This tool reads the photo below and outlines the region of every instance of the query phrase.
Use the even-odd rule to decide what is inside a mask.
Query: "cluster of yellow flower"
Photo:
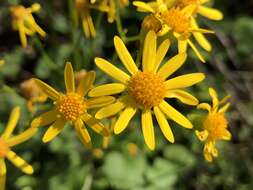
[[[127,126],[139,109],[141,113],[141,125],[145,143],[150,150],[155,150],[155,138],[153,120],[153,114],[164,136],[169,142],[174,143],[175,138],[167,119],[172,120],[185,128],[191,129],[195,126],[182,114],[168,103],[169,98],[175,98],[187,105],[207,110],[208,114],[204,118],[202,127],[195,130],[196,135],[201,141],[205,141],[203,153],[206,160],[211,162],[219,154],[215,145],[217,140],[230,140],[232,134],[227,130],[228,122],[225,117],[225,113],[229,106],[229,95],[220,101],[214,88],[209,88],[209,93],[212,99],[212,106],[206,103],[199,103],[198,99],[184,89],[198,83],[205,79],[205,75],[201,73],[192,73],[170,78],[184,64],[187,58],[187,48],[188,44],[194,51],[199,59],[204,62],[204,58],[190,40],[192,34],[199,44],[207,51],[211,51],[211,46],[202,33],[213,33],[213,31],[199,28],[196,21],[198,14],[214,20],[222,20],[222,13],[214,9],[203,6],[208,0],[159,0],[147,3],[141,1],[134,1],[133,5],[137,6],[138,11],[151,13],[143,19],[142,29],[146,31],[142,52],[142,58],[141,69],[137,66],[121,38],[117,36],[114,37],[114,45],[119,58],[127,72],[121,70],[103,58],[95,58],[95,62],[98,68],[115,80],[115,82],[98,86],[93,85],[96,74],[93,70],[82,74],[75,82],[75,75],[71,63],[66,63],[64,74],[66,93],[61,93],[39,79],[33,79],[21,85],[29,99],[28,107],[31,111],[33,102],[42,102],[49,98],[53,101],[53,108],[32,120],[31,126],[22,133],[16,136],[11,136],[20,115],[20,110],[17,106],[12,112],[6,128],[0,138],[0,190],[4,189],[5,184],[6,168],[4,161],[5,157],[27,174],[33,173],[32,167],[14,153],[10,148],[29,139],[36,134],[40,126],[50,126],[43,137],[43,142],[48,142],[55,138],[63,129],[66,123],[71,123],[81,141],[87,148],[91,148],[92,142],[86,125],[104,137],[104,147],[108,147],[108,142],[113,132],[119,135]],[[84,32],[87,37],[94,37],[96,33],[90,14],[90,9],[96,9],[107,13],[109,23],[114,21],[116,12],[115,3],[124,6],[128,5],[128,1],[104,0],[100,1],[76,0],[76,12],[81,18]],[[43,36],[47,35],[36,23],[31,13],[40,10],[40,5],[36,3],[29,8],[21,6],[15,6],[10,8],[13,18],[13,27],[18,30],[23,47],[27,46],[26,35],[32,35],[36,32]],[[166,39],[158,44],[157,37],[172,33],[178,42],[178,54],[167,61],[163,61],[171,44],[171,39]],[[112,127],[105,127],[99,120],[112,117]],[[94,116],[87,111],[94,108],[98,109]]]

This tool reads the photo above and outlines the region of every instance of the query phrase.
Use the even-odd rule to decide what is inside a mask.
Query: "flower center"
[[[86,105],[84,99],[79,94],[75,93],[70,93],[66,95],[63,95],[57,102],[57,109],[60,114],[67,120],[74,122],[78,119],[85,113],[86,109]]]
[[[164,82],[160,77],[148,71],[143,71],[145,72],[139,72],[131,77],[131,78],[128,84],[128,90],[129,94],[133,97],[136,102],[136,103],[145,108],[150,108],[154,106],[157,106],[163,99],[165,97],[166,89]]]
[[[189,5],[199,5],[200,1],[199,3],[199,0],[178,0],[175,2],[175,6],[180,8],[181,9]]]
[[[160,31],[162,27],[161,22],[153,15],[149,15],[145,17],[142,23],[142,27],[146,30],[148,31],[151,30],[155,31],[156,33]]]
[[[190,18],[189,18],[178,8],[173,8],[165,12],[162,16],[162,20],[170,27],[173,32],[182,33],[187,33],[190,27]]]
[[[209,135],[210,138],[214,140],[217,139],[221,139],[223,136],[224,132],[228,125],[228,123],[226,119],[222,113],[209,113],[205,120],[204,121],[204,128],[208,131]]]
[[[22,20],[28,15],[29,15],[29,14],[25,7],[21,6],[13,6],[15,7],[11,7],[10,10],[12,14],[12,16],[15,18],[13,19]]]
[[[9,151],[9,147],[4,140],[0,138],[0,158],[1,158],[5,157],[8,151]]]
[[[87,0],[76,0],[75,2],[76,8],[79,13],[81,13],[87,10],[88,9],[89,1]]]

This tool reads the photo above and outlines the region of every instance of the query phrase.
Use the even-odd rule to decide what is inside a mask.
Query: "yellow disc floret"
[[[79,94],[75,93],[69,93],[66,95],[62,95],[62,96],[57,102],[57,109],[61,116],[62,116],[67,120],[74,122],[78,119],[85,113],[86,109],[86,105],[84,100]]]
[[[189,31],[190,27],[190,18],[185,15],[179,8],[173,8],[165,12],[162,16],[163,21],[168,25],[173,32],[182,33],[187,33]]]
[[[181,8],[181,9],[189,5],[199,5],[200,1],[199,3],[199,0],[176,0],[175,5],[177,7]]]
[[[9,151],[9,147],[4,140],[0,138],[0,158],[1,158],[5,157],[8,151]]]
[[[165,97],[166,89],[163,79],[149,71],[145,71],[143,72],[139,72],[132,76],[129,82],[128,87],[128,91],[129,93],[133,98],[136,102],[136,103],[145,108],[150,108],[154,106],[157,106],[163,99]]]
[[[204,121],[204,127],[208,132],[208,138],[212,140],[215,140],[222,139],[226,130],[227,126],[228,128],[228,123],[223,113],[209,113],[205,120]]]

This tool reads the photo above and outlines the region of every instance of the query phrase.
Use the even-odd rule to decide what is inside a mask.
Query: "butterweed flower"
[[[47,100],[47,96],[36,84],[34,80],[35,79],[30,79],[23,81],[20,85],[21,92],[23,95],[27,100],[27,107],[30,112],[33,112],[34,110],[34,103],[41,103],[46,101]]]
[[[212,98],[212,106],[207,103],[202,103],[198,105],[198,108],[207,110],[208,112],[207,116],[204,118],[203,123],[202,129],[201,131],[197,130],[195,132],[197,136],[201,141],[205,141],[205,143],[203,153],[205,158],[208,162],[212,162],[213,161],[213,157],[217,157],[218,155],[218,151],[216,147],[216,141],[221,140],[230,140],[231,138],[231,134],[228,130],[228,122],[226,118],[225,117],[225,113],[229,107],[231,103],[227,103],[229,96],[227,96],[220,101],[218,99],[216,91],[212,88],[209,88],[209,93]],[[219,107],[220,105],[224,105],[220,108]]]
[[[146,3],[138,1],[134,1],[133,4],[139,8],[137,10],[144,12],[150,12],[158,19],[153,21],[153,26],[155,21],[158,27],[158,20],[160,21],[161,28],[158,32],[158,35],[163,35],[169,32],[171,32],[178,41],[178,49],[179,53],[187,52],[187,47],[190,46],[199,59],[203,62],[205,62],[205,60],[190,38],[192,34],[196,40],[201,47],[207,51],[211,51],[211,45],[203,35],[202,33],[214,33],[213,31],[199,28],[199,27],[196,21],[193,17],[193,15],[196,9],[196,5],[192,4],[186,6],[181,9],[177,6],[168,7],[166,1],[158,0],[152,3]]]
[[[11,135],[15,128],[19,119],[20,115],[20,109],[19,107],[15,107],[12,111],[7,125],[6,128],[0,137],[0,190],[4,190],[5,188],[6,174],[7,170],[6,168],[5,159],[7,159],[11,162],[23,172],[27,174],[32,174],[33,172],[33,168],[25,161],[14,152],[12,151],[12,147],[22,143],[30,138],[36,133],[37,129],[33,128],[30,128],[20,134],[15,136],[11,136]]]
[[[167,80],[166,79],[182,66],[186,59],[186,53],[179,54],[167,61],[161,68],[160,65],[170,45],[169,40],[165,40],[157,49],[156,39],[156,35],[154,31],[150,31],[145,38],[142,60],[142,70],[138,69],[130,54],[122,41],[118,36],[114,37],[114,43],[116,51],[121,61],[130,74],[130,75],[117,68],[107,61],[101,58],[96,58],[95,62],[98,67],[108,75],[115,79],[117,83],[106,84],[96,87],[89,92],[89,96],[94,97],[105,95],[109,95],[121,93],[126,93],[116,101],[117,102],[101,109],[95,114],[96,118],[101,119],[114,115],[122,111],[114,127],[114,133],[117,134],[121,133],[127,126],[132,117],[136,114],[137,110],[141,110],[141,120],[144,139],[148,147],[153,151],[155,147],[155,142],[154,129],[152,119],[152,114],[153,112],[163,133],[170,142],[174,142],[174,137],[170,127],[167,121],[166,116],[178,123],[180,125],[186,128],[192,128],[192,125],[190,121],[178,111],[165,101],[165,98],[176,98],[189,105],[198,105],[198,100],[197,99],[182,89],[193,85],[203,80],[205,77],[203,73],[193,73],[184,75]]]
[[[50,86],[38,79],[34,79],[36,83],[39,87],[48,97],[54,101],[54,108],[47,112],[42,114],[38,117],[33,120],[31,124],[32,127],[36,127],[48,125],[51,125],[44,135],[43,138],[43,142],[49,142],[59,134],[62,130],[67,122],[69,122],[73,124],[78,135],[80,139],[85,146],[89,148],[91,147],[91,139],[87,129],[86,130],[85,123],[90,127],[96,132],[107,137],[108,133],[107,129],[87,112],[88,109],[102,107],[113,102],[115,98],[108,96],[88,99],[84,98],[84,97],[91,88],[95,79],[95,72],[93,71],[88,72],[81,80],[76,90],[75,86],[74,75],[73,69],[71,63],[67,63],[65,67],[64,78],[65,78],[66,94],[57,91]]]
[[[32,14],[33,12],[37,12],[41,9],[40,4],[36,3],[34,3],[31,7],[27,8],[21,5],[16,6],[12,6],[11,5],[10,10],[12,17],[12,25],[14,30],[18,30],[22,46],[25,47],[27,47],[27,37],[25,36],[32,36],[36,33],[37,33],[43,37],[47,36],[46,35],[45,31],[37,24]]]

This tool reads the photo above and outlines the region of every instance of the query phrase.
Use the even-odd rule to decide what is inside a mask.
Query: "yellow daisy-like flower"
[[[126,93],[114,103],[101,109],[96,113],[95,117],[99,119],[105,118],[116,114],[122,111],[114,127],[114,133],[117,134],[121,133],[127,126],[129,122],[139,109],[142,111],[141,117],[142,129],[145,141],[147,145],[151,150],[155,150],[155,142],[154,129],[152,119],[152,114],[153,112],[163,133],[170,142],[174,142],[174,137],[170,127],[167,121],[166,116],[178,123],[180,125],[186,128],[192,128],[192,125],[190,121],[164,100],[166,98],[176,98],[189,105],[198,105],[198,100],[197,99],[182,89],[193,85],[203,80],[205,77],[203,73],[193,73],[177,77],[167,80],[166,79],[182,66],[186,59],[186,53],[179,54],[167,61],[161,68],[160,65],[170,45],[169,40],[165,40],[157,49],[156,35],[154,31],[150,31],[145,38],[142,61],[142,70],[138,69],[130,54],[121,39],[117,35],[114,39],[114,43],[118,56],[125,67],[131,75],[131,76],[117,68],[107,61],[101,58],[96,58],[95,63],[99,68],[118,82],[99,86],[93,89],[89,92],[89,96],[93,97],[122,93]]]
[[[189,5],[181,9],[177,7],[168,8],[167,5],[160,0],[157,0],[156,4],[158,5],[154,8],[147,3],[136,1],[133,2],[134,5],[138,7],[140,11],[150,12],[159,20],[161,25],[161,29],[159,30],[158,35],[163,35],[169,32],[171,32],[178,41],[178,49],[179,53],[187,52],[188,45],[190,46],[199,59],[203,62],[205,62],[203,57],[190,38],[192,34],[196,40],[201,47],[207,51],[211,51],[211,45],[203,35],[202,33],[214,33],[213,31],[199,28],[199,27],[195,20],[192,16],[196,8],[196,5]]]
[[[15,136],[11,136],[11,135],[15,128],[19,119],[20,115],[20,109],[19,107],[15,107],[12,111],[7,125],[6,128],[0,137],[0,190],[4,190],[5,188],[6,174],[7,170],[6,168],[5,159],[9,160],[17,167],[23,172],[27,174],[32,174],[33,172],[33,168],[25,161],[14,152],[10,149],[15,146],[22,143],[30,138],[37,132],[37,128],[30,128],[20,134]]]
[[[96,132],[102,135],[107,136],[108,132],[106,128],[86,111],[89,109],[101,107],[114,102],[114,98],[110,96],[105,96],[96,98],[86,99],[84,97],[91,88],[95,79],[95,72],[93,71],[88,72],[81,80],[76,90],[75,87],[74,74],[72,66],[70,63],[66,63],[64,75],[66,88],[66,94],[57,91],[45,83],[38,79],[34,79],[36,83],[47,96],[54,101],[54,107],[52,110],[42,114],[38,117],[33,120],[31,124],[32,127],[36,127],[48,125],[51,125],[43,137],[43,142],[49,142],[59,134],[62,130],[67,122],[71,122],[74,126],[77,133],[80,139],[85,146],[89,148],[91,147],[91,139],[87,129],[86,130],[85,123],[90,127]]]
[[[207,103],[202,103],[198,105],[199,110],[200,109],[204,109],[208,111],[208,115],[204,118],[203,123],[203,128],[201,131],[197,130],[195,132],[197,136],[201,141],[205,141],[205,144],[203,152],[205,158],[208,162],[212,162],[213,161],[213,157],[217,157],[218,155],[218,151],[215,145],[217,140],[230,140],[232,135],[231,134],[227,129],[228,127],[228,122],[226,118],[225,117],[225,113],[229,107],[231,103],[227,103],[229,96],[227,96],[220,101],[218,99],[216,91],[212,88],[209,88],[209,93],[212,98],[212,106]],[[220,105],[223,105],[220,109],[219,108]]]
[[[27,47],[27,39],[26,35],[31,36],[35,34],[36,32],[43,37],[47,36],[46,35],[45,31],[37,24],[32,14],[33,12],[37,12],[41,9],[40,4],[36,3],[34,3],[31,7],[27,8],[21,5],[16,6],[12,6],[11,5],[10,10],[12,17],[12,25],[14,30],[18,30],[22,46],[25,47]]]

